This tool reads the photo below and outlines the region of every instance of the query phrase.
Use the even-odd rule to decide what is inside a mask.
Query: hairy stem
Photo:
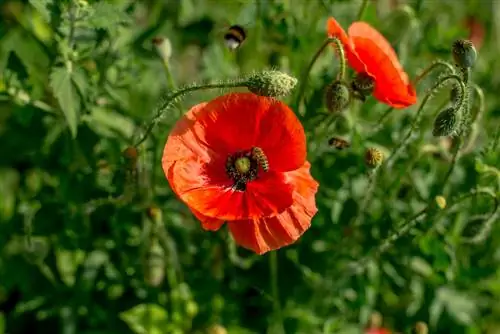
[[[337,38],[333,37],[334,38],[327,38],[314,55],[307,67],[304,71],[299,81],[299,85],[297,97],[295,101],[295,109],[301,104],[306,87],[307,83],[307,79],[312,68],[326,47],[332,43],[333,43],[336,51],[339,57],[339,73],[337,77],[338,80],[343,80],[345,76],[346,69],[345,52],[342,43]]]
[[[278,263],[277,252],[270,252],[269,259],[270,271],[271,289],[272,293],[273,305],[274,318],[276,329],[279,333],[285,334],[284,326],[283,323],[282,314],[279,296],[278,271]]]
[[[368,0],[363,0],[361,6],[357,15],[357,21],[361,21],[362,20],[368,4]]]
[[[423,79],[432,72],[436,69],[440,67],[444,67],[448,69],[451,73],[455,73],[455,69],[454,66],[445,61],[439,60],[433,63],[424,70],[421,74],[416,77],[414,81],[414,85],[416,85]]]
[[[210,89],[232,88],[241,87],[245,87],[246,80],[241,80],[233,82],[224,82],[203,84],[188,86],[180,89],[172,93],[167,95],[156,109],[156,114],[148,124],[143,134],[139,139],[134,141],[135,142],[134,146],[137,147],[145,141],[147,137],[151,132],[156,124],[158,124],[164,114],[171,106],[178,99],[182,96],[189,93],[197,90]],[[133,138],[137,138],[137,130],[133,137]]]

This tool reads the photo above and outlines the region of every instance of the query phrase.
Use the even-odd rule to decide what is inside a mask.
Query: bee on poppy
[[[225,43],[228,48],[232,51],[236,50],[237,49],[242,45],[245,40],[247,36],[245,29],[240,25],[233,25],[228,28],[228,29],[224,36]]]
[[[255,159],[265,172],[269,171],[269,163],[267,157],[261,148],[257,147],[254,147],[252,150],[252,158]]]
[[[343,150],[344,148],[348,148],[350,147],[350,143],[346,140],[338,137],[333,137],[329,139],[328,143],[329,145],[334,147],[339,150]]]

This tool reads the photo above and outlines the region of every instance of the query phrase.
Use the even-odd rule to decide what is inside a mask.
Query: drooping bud
[[[444,209],[446,207],[447,203],[445,197],[439,195],[435,197],[435,201],[437,205],[440,209]]]
[[[333,113],[343,111],[348,105],[350,101],[350,92],[349,88],[346,83],[338,80],[328,86],[325,91],[325,102],[328,110]]]
[[[428,334],[428,327],[426,323],[424,322],[417,322],[413,328],[412,331],[413,334]]]
[[[159,36],[152,39],[152,42],[163,61],[168,61],[170,58],[172,54],[172,48],[171,43],[169,39],[164,37]]]
[[[460,67],[465,69],[467,68],[471,68],[474,64],[476,60],[477,56],[477,52],[472,42],[468,40],[461,39],[454,42],[452,46],[452,54],[455,64]]]
[[[375,168],[381,165],[384,159],[384,157],[383,152],[376,148],[370,148],[366,151],[365,156],[365,161],[366,165],[370,168]]]
[[[453,104],[457,104],[460,100],[462,96],[462,94],[459,86],[454,84],[450,92],[450,100]]]
[[[289,95],[296,85],[297,83],[297,79],[283,72],[274,70],[268,70],[256,73],[249,76],[245,84],[249,91],[258,95],[279,98]]]
[[[434,122],[434,126],[432,132],[433,136],[438,137],[447,136],[452,135],[455,131],[458,124],[458,119],[456,110],[452,107],[449,107],[438,114]]]

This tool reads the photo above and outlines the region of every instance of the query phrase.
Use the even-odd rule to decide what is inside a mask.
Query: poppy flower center
[[[265,172],[269,168],[267,160],[261,148],[255,147],[251,149],[237,152],[229,156],[226,161],[226,173],[234,182],[234,189],[245,192],[247,183],[254,180],[258,177],[259,164]]]
[[[360,99],[364,101],[368,95],[372,94],[374,90],[375,86],[375,82],[373,78],[369,75],[367,73],[361,72],[363,73],[358,73],[351,83],[351,87],[354,92]]]

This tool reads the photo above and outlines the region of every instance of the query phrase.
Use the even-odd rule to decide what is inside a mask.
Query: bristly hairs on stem
[[[346,68],[346,64],[344,47],[339,39],[335,37],[331,38],[329,36],[323,43],[314,55],[307,67],[304,71],[300,78],[298,92],[295,101],[293,109],[298,111],[298,107],[299,107],[302,101],[305,91],[309,74],[313,66],[318,59],[321,54],[327,46],[333,43],[336,52],[339,58],[339,72],[337,76],[337,80],[343,80],[345,76]]]
[[[475,94],[477,99],[476,107],[474,111],[471,111],[470,120],[471,118],[470,132],[468,136],[467,143],[463,145],[466,146],[462,150],[462,154],[465,154],[471,151],[473,148],[479,133],[479,124],[481,121],[483,113],[484,115],[485,105],[485,100],[483,91],[478,85],[474,84],[470,86]]]
[[[210,83],[203,83],[199,84],[195,83],[181,88],[163,97],[158,105],[155,109],[154,115],[152,119],[142,127],[144,131],[140,137],[141,127],[136,130],[132,137],[132,141],[135,147],[137,147],[144,142],[153,129],[155,125],[159,123],[167,111],[178,101],[185,95],[194,91],[207,89],[230,88],[245,87],[247,82],[246,78],[241,79],[221,81]]]
[[[407,134],[403,139],[393,151],[393,152],[386,161],[384,165],[390,166],[393,162],[399,153],[399,152],[403,150],[410,140],[412,134],[420,123],[422,114],[424,107],[431,97],[449,81],[455,81],[458,88],[459,95],[456,103],[453,108],[459,113],[464,105],[465,101],[466,89],[465,85],[459,75],[453,74],[452,75],[448,75],[440,79],[427,93],[424,97],[415,116],[410,129]]]
[[[447,72],[451,74],[456,74],[455,67],[449,63],[445,61],[441,60],[436,60],[438,61],[435,61],[430,65],[420,74],[414,79],[413,84],[416,85],[428,75],[436,69],[442,67],[444,67],[446,71],[445,73]]]

